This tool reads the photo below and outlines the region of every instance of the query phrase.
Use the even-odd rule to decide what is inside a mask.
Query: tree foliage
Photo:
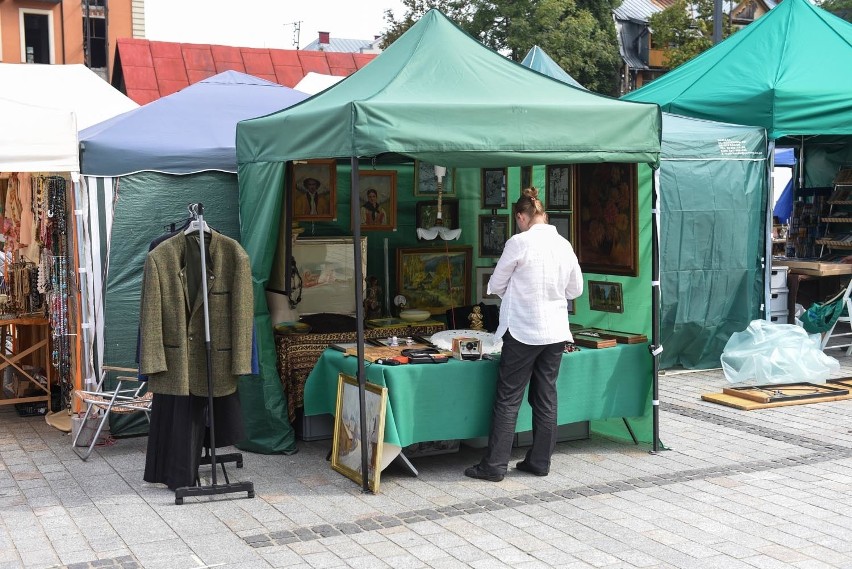
[[[665,51],[664,62],[665,66],[672,69],[693,58],[713,46],[713,0],[697,0],[689,3],[685,0],[677,0],[673,5],[651,16],[649,22],[652,32],[654,45]],[[723,23],[723,39],[731,34],[731,28],[726,18]]]
[[[852,22],[852,0],[826,0],[821,3],[820,7],[849,22]]]
[[[403,0],[406,11],[398,20],[390,10],[385,13],[386,28],[383,47],[387,47],[409,28],[430,8],[438,8],[465,31],[485,45],[519,62],[533,46],[537,45],[578,81],[591,90],[607,94],[616,94],[620,61],[611,12],[617,0]]]

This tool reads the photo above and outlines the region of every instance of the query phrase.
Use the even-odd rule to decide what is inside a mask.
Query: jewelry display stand
[[[201,291],[203,302],[207,376],[208,403],[207,410],[207,426],[209,434],[209,447],[206,455],[201,457],[201,464],[211,464],[211,485],[203,485],[198,483],[194,486],[179,487],[175,491],[175,504],[182,505],[185,497],[217,495],[230,493],[247,492],[247,497],[252,499],[255,495],[253,482],[247,481],[230,483],[224,466],[224,462],[236,462],[238,468],[242,468],[242,455],[238,453],[225,454],[217,459],[215,437],[215,422],[213,400],[212,355],[208,299],[206,258],[204,233],[209,230],[203,219],[203,204],[199,203],[189,206],[194,218],[186,232],[198,231],[201,263]],[[217,479],[217,466],[221,466],[225,480],[225,484],[218,484]]]

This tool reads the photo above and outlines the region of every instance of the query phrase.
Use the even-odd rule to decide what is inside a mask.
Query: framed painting
[[[520,168],[520,189],[522,190],[527,188],[532,187],[532,166],[524,166]]]
[[[434,169],[435,165],[427,162],[416,160],[414,166],[414,195],[421,197],[437,197],[438,191],[438,181]],[[450,195],[455,195],[454,183],[454,170],[448,168],[443,180],[442,194],[445,196]]]
[[[501,300],[499,296],[495,294],[488,294],[487,291],[488,283],[494,270],[494,267],[476,267],[476,303],[499,305]]]
[[[618,283],[599,281],[588,281],[590,310],[619,313],[622,313],[624,308],[623,303],[622,284]]]
[[[562,214],[548,213],[548,221],[551,225],[555,226],[558,233],[567,240],[573,243],[573,237],[571,232],[572,226],[571,227],[572,214]]]
[[[577,194],[575,240],[575,248],[584,273],[590,273],[638,276],[637,170],[635,164],[609,163],[577,165]]]
[[[573,206],[572,201],[573,185],[573,165],[549,165],[546,169],[546,178],[545,209],[549,211],[571,211]]]
[[[391,231],[396,228],[397,178],[397,171],[386,171],[367,170],[359,172],[360,221],[362,230],[366,231],[370,230]]]
[[[479,215],[479,257],[499,257],[502,253],[506,242],[510,236],[509,215]]]
[[[292,169],[291,182],[291,202],[294,220],[315,221],[330,221],[336,218],[336,160],[309,160],[305,162],[295,163]]]
[[[406,297],[408,308],[428,310],[432,314],[443,314],[448,308],[469,305],[471,283],[472,247],[468,246],[443,246],[439,247],[415,248],[397,248],[397,293]]]
[[[435,226],[437,217],[437,200],[417,202],[416,209],[416,227],[425,228],[429,228]],[[442,200],[441,209],[443,226],[453,230],[459,228],[459,205],[457,200]]]
[[[357,379],[343,373],[339,374],[331,460],[331,465],[334,470],[348,477],[360,485],[363,484],[363,474],[361,451],[359,389]],[[368,469],[367,476],[368,487],[375,494],[379,490],[386,409],[387,388],[367,382],[365,393],[365,409],[368,447],[367,458]]]
[[[355,267],[353,251],[353,237],[344,237],[299,238],[294,242],[292,252],[298,274],[295,278],[293,299],[300,314],[310,314],[327,312],[345,314],[356,314],[355,287]],[[270,279],[270,288],[283,288],[284,276],[284,266],[274,266]],[[362,275],[366,273],[367,237],[361,237],[362,267]]]
[[[482,179],[481,206],[484,209],[501,209],[507,207],[507,190],[506,186],[507,176],[507,168],[484,168],[481,175]]]

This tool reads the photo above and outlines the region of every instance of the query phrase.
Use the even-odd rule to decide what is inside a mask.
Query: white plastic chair
[[[139,381],[136,375],[130,376],[120,376],[115,377],[116,385],[112,390],[103,390],[103,385],[110,372],[117,373],[137,373],[137,369],[111,366],[102,366],[101,378],[95,390],[91,391],[77,390],[73,394],[87,407],[80,421],[80,427],[73,437],[72,448],[77,455],[83,460],[87,460],[98,442],[99,437],[111,414],[125,414],[140,411],[144,412],[149,423],[152,399],[151,392],[142,393],[146,382]],[[77,445],[83,431],[88,431],[87,426],[88,421],[100,414],[97,428],[89,444]]]

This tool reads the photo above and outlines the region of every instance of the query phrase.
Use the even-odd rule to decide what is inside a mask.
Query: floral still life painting
[[[609,163],[577,165],[577,206],[578,226],[576,230],[576,251],[584,272],[593,273],[634,276],[638,276],[638,257],[636,167],[631,164]]]

